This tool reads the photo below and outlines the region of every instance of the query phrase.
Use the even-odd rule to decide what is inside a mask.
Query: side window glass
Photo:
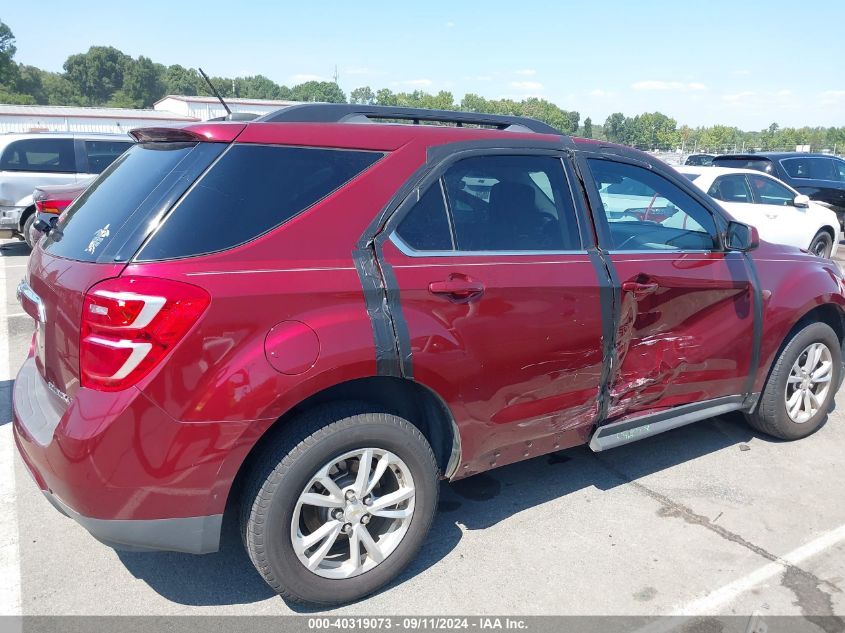
[[[717,246],[715,221],[709,211],[688,193],[662,176],[648,169],[624,163],[600,159],[588,159],[608,223],[612,249],[624,251],[653,250],[712,250]],[[618,190],[613,185],[626,185]],[[625,193],[612,193],[621,190]]]
[[[744,176],[723,176],[716,179],[708,192],[710,196],[718,200],[734,203],[752,203],[753,199]]]
[[[845,181],[845,160],[834,159],[834,166],[835,166],[839,181]]]
[[[100,174],[119,156],[133,145],[129,142],[90,140],[86,140],[84,143],[85,152],[88,160],[88,167],[89,173]]]
[[[11,143],[4,152],[0,164],[0,169],[15,171],[61,173],[73,173],[75,169],[75,161],[73,139],[49,138],[27,139]]]
[[[827,158],[810,158],[810,176],[812,179],[825,180],[838,180],[837,174],[835,168],[833,159]]]
[[[442,251],[453,250],[452,241],[447,211],[440,183],[439,180],[430,186],[402,220],[399,225],[396,232],[401,239],[413,249],[423,251]]]
[[[793,204],[795,195],[792,191],[779,183],[769,178],[754,176],[749,176],[749,179],[758,199],[760,204],[783,206],[789,206]]]
[[[542,156],[517,156],[498,155],[469,158],[459,161],[450,167],[443,178],[454,225],[457,250],[466,252],[483,251],[545,251],[580,250],[581,246],[575,211],[570,191],[560,159]]]

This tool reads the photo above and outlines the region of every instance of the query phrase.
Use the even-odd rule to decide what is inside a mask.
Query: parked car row
[[[756,170],[719,167],[682,167],[678,169],[700,189],[718,201],[736,220],[756,226],[762,239],[771,242],[797,246],[821,257],[833,257],[838,249],[840,227],[838,218],[830,208],[811,201],[808,196],[800,193],[775,178]]]
[[[133,144],[133,140],[127,135],[64,133],[32,133],[28,134],[9,134],[0,136],[0,236],[23,238],[31,248],[33,235],[31,229],[36,220],[37,204],[33,195],[36,188],[58,185],[77,185],[89,183]]]

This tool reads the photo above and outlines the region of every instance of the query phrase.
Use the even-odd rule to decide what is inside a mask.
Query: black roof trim
[[[751,159],[760,158],[772,160],[773,159],[796,158],[838,158],[833,154],[827,154],[815,152],[754,152],[756,153],[736,154],[725,154],[716,156],[717,159],[726,158],[730,158]]]
[[[501,130],[514,126],[519,126],[536,133],[562,135],[560,131],[545,123],[529,117],[500,115],[433,109],[347,104],[331,104],[316,103],[290,106],[267,114],[255,121],[260,122],[297,122],[320,123],[365,122],[371,119],[388,119],[408,121],[417,124],[423,121],[463,124],[491,126]]]

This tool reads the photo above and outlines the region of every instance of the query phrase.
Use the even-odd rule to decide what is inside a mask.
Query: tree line
[[[601,126],[587,117],[581,122],[579,112],[566,110],[547,100],[533,97],[517,101],[512,99],[488,99],[471,93],[458,100],[448,90],[432,94],[417,90],[410,92],[394,92],[386,88],[374,90],[368,86],[356,88],[346,95],[335,81],[309,81],[290,87],[278,84],[263,75],[241,77],[212,77],[211,81],[223,97],[368,104],[471,111],[495,114],[529,116],[545,122],[565,133],[622,143],[647,150],[673,150],[722,152],[736,150],[794,149],[796,145],[810,145],[813,150],[828,149],[845,150],[845,128],[823,127],[781,128],[774,123],[762,131],[746,131],[723,125],[691,128],[660,112],[645,113],[631,117],[620,113],[611,114]],[[61,73],[47,71],[14,61],[16,51],[14,35],[7,25],[0,21],[0,103],[128,107],[133,108],[149,107],[167,94],[212,96],[209,88],[196,69],[156,63],[144,55],[134,58],[111,46],[93,46],[86,52],[68,56]]]

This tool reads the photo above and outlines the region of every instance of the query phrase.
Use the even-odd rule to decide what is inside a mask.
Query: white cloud
[[[448,28],[453,28],[455,27],[455,23],[451,21],[450,21],[445,24],[445,26]]]
[[[820,105],[835,105],[845,101],[845,90],[828,90],[820,93],[821,98]]]
[[[687,83],[675,81],[649,80],[645,80],[632,83],[631,88],[638,91],[669,91],[678,92],[701,91],[706,90],[706,86],[698,82],[691,82]]]
[[[289,78],[291,83],[295,84],[299,84],[304,83],[310,81],[325,81],[326,79],[318,75],[310,74],[294,74]]]
[[[543,85],[539,82],[531,81],[513,81],[515,82],[510,82],[509,86],[514,89],[524,91],[538,91],[543,89]]]
[[[730,94],[726,94],[721,97],[723,101],[734,103],[745,101],[751,97],[755,96],[756,93],[752,91],[741,91],[741,92]]]
[[[526,76],[532,76],[536,75],[537,71],[534,69],[522,69],[520,70],[515,71],[516,76],[517,75]]]
[[[775,93],[777,97],[787,97],[792,95],[794,93],[789,89],[784,89],[780,90]]]

